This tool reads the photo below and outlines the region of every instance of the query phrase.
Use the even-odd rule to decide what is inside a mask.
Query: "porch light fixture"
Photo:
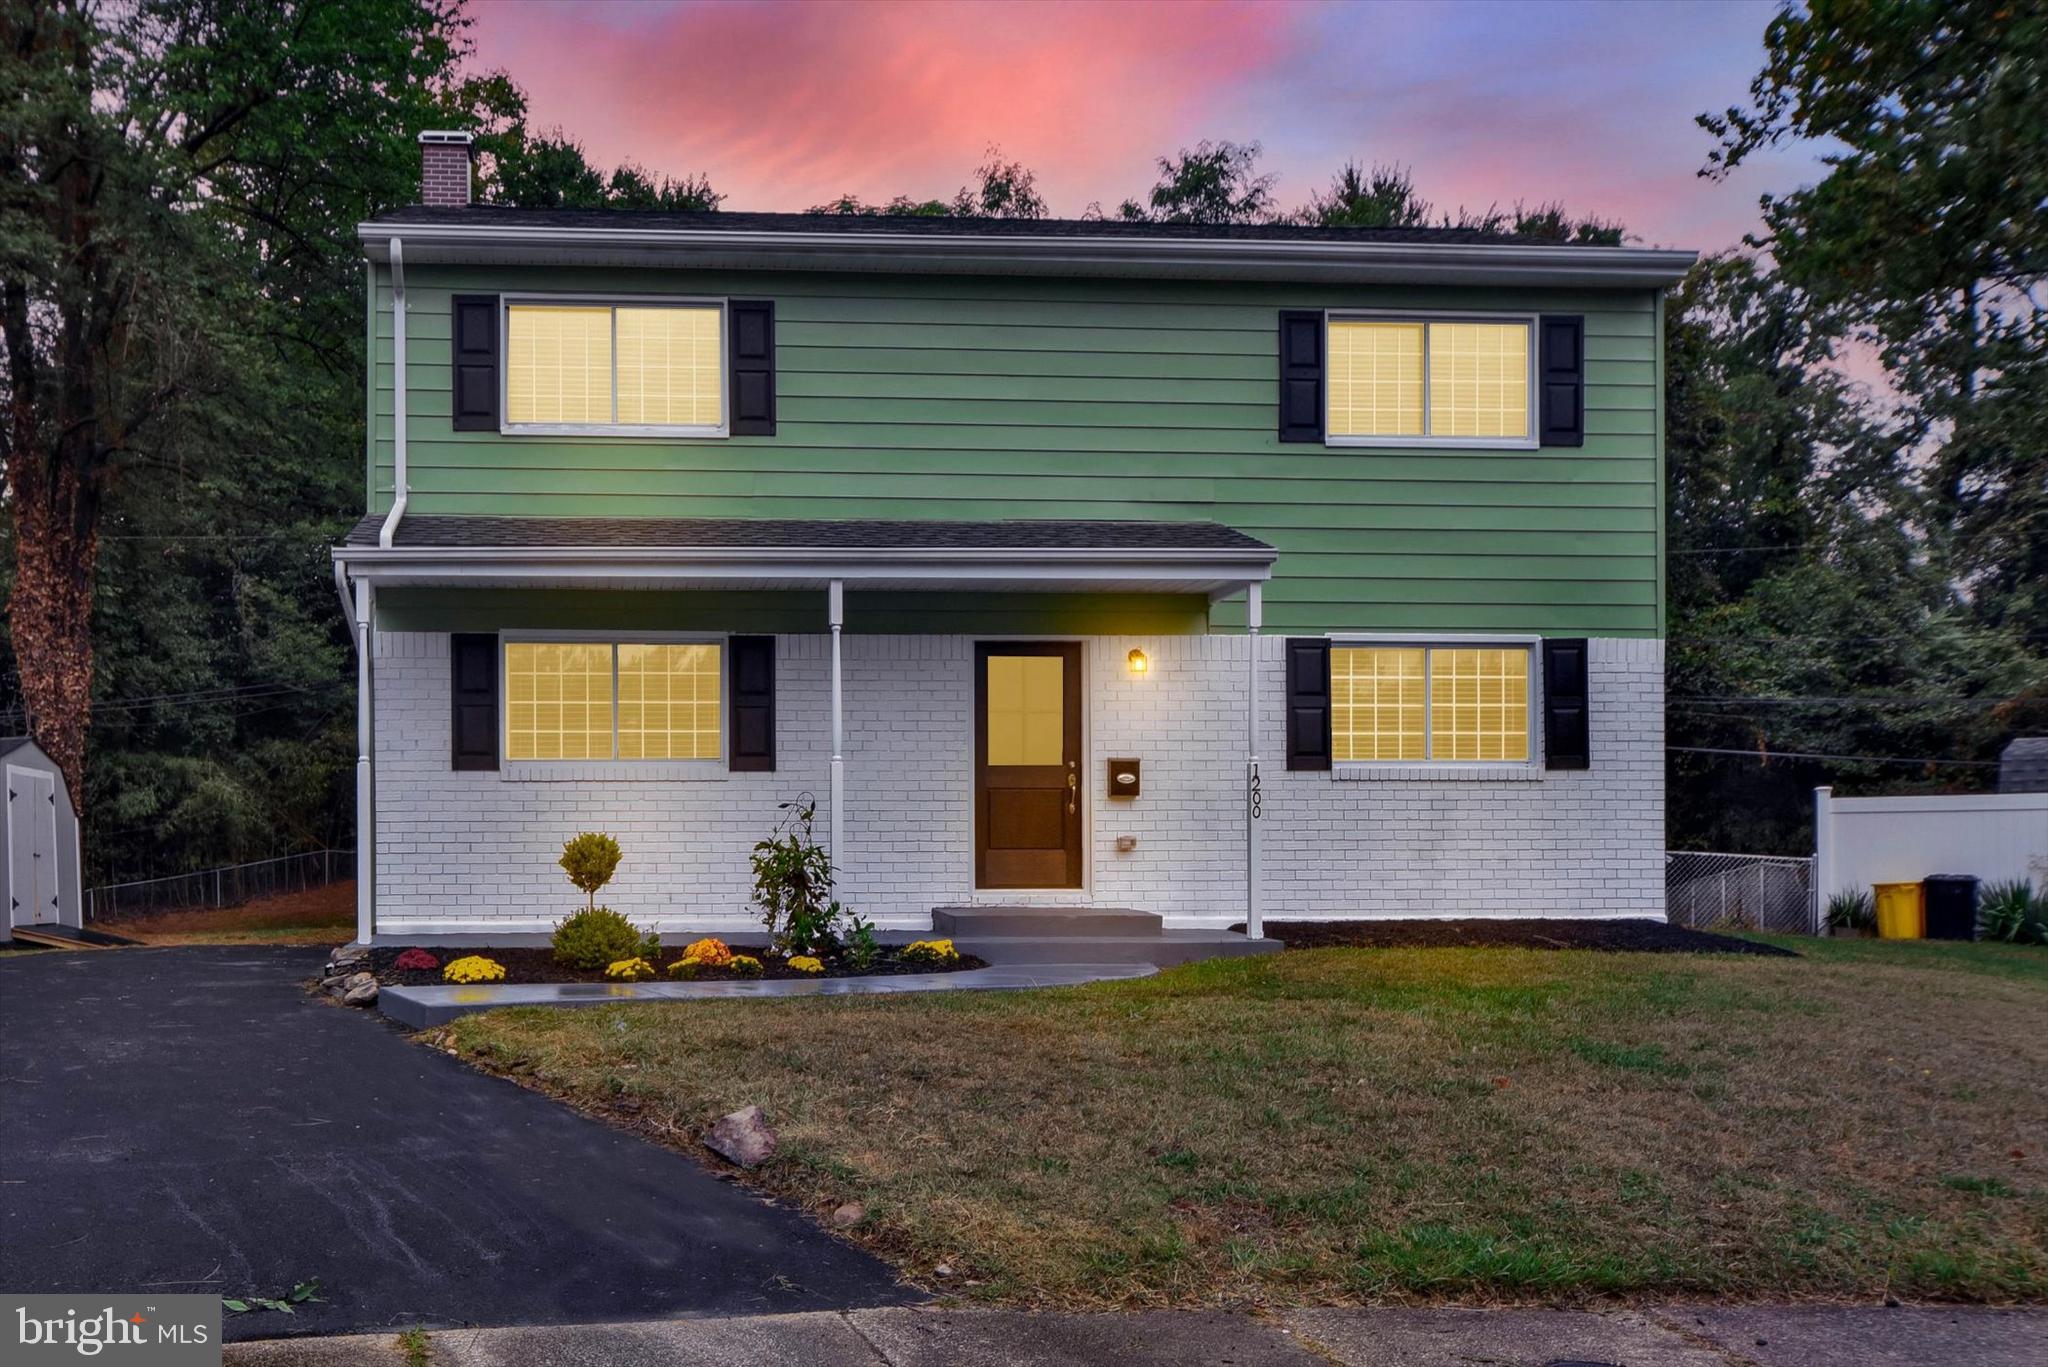
[[[1135,676],[1144,676],[1149,670],[1149,661],[1142,649],[1134,648],[1128,653],[1127,662],[1131,673]]]

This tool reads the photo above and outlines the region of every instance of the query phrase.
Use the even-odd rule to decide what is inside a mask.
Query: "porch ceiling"
[[[382,518],[366,517],[332,553],[352,577],[387,586],[824,589],[835,581],[858,590],[901,591],[966,587],[1021,592],[1105,592],[1225,595],[1269,578],[1277,553],[1271,546],[1220,524],[1087,521],[937,521],[471,517],[419,515],[402,519],[393,546],[377,545]]]

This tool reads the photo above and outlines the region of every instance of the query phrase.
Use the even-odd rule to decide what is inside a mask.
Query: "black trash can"
[[[1926,938],[1943,940],[1971,940],[1975,938],[1979,879],[1966,875],[1933,875],[1923,880]]]

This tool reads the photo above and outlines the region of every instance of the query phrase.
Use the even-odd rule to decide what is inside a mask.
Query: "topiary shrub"
[[[638,958],[654,959],[659,953],[659,936],[652,933],[644,933],[621,914],[601,905],[576,912],[555,926],[552,938],[553,956],[557,963],[584,970],[601,969],[617,961]]]
[[[584,832],[565,842],[559,862],[574,886],[587,893],[587,910],[595,909],[595,893],[611,880],[622,858],[622,851],[615,840],[603,833]]]

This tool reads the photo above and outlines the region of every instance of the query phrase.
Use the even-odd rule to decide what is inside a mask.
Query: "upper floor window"
[[[513,300],[505,308],[505,424],[510,431],[591,431],[720,435],[725,431],[724,310],[718,302],[617,302]]]
[[[1328,316],[1327,439],[1333,443],[1535,446],[1533,319],[1332,315]]]

